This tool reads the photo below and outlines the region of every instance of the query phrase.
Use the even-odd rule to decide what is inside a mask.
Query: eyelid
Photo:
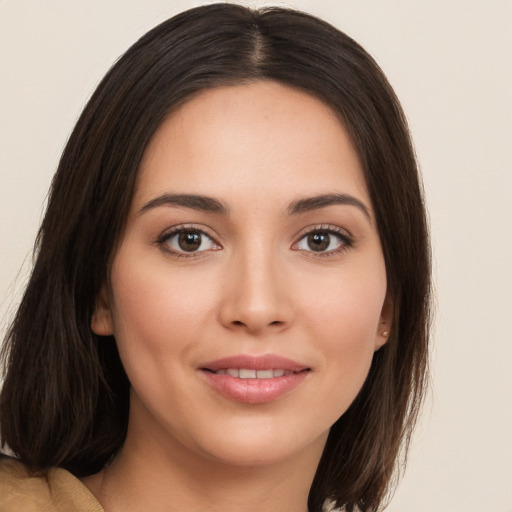
[[[201,257],[203,254],[212,250],[218,250],[222,248],[221,244],[217,241],[215,236],[213,235],[203,226],[188,223],[186,224],[180,224],[169,227],[160,234],[156,241],[156,245],[160,247],[163,250],[177,257]],[[189,252],[185,251],[179,251],[172,248],[165,243],[178,234],[183,231],[195,231],[205,236],[211,240],[216,247],[215,249],[210,249],[199,251],[193,251]]]
[[[352,235],[349,231],[336,225],[330,224],[318,224],[316,225],[308,226],[302,229],[295,237],[295,241],[292,245],[292,249],[304,238],[316,232],[325,232],[329,234],[332,234],[340,238],[343,243],[340,247],[329,251],[318,251],[318,252],[299,249],[295,249],[295,250],[308,254],[308,256],[314,255],[314,257],[325,257],[338,254],[352,247],[355,243],[354,237]]]
[[[324,231],[337,234],[352,239],[353,237],[351,233],[346,229],[334,224],[327,224],[324,223],[320,224],[316,224],[307,226],[299,231],[295,238],[297,240],[312,232],[319,231]]]

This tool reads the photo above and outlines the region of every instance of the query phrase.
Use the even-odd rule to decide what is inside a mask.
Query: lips
[[[291,372],[299,372],[308,369],[308,366],[284,357],[272,354],[267,354],[260,356],[238,355],[219,359],[214,361],[207,362],[201,365],[201,368],[215,372],[220,370],[232,368],[256,370],[269,370],[280,369]]]
[[[256,357],[244,355],[239,355],[216,360],[201,365],[199,369],[210,387],[225,397],[229,399],[250,404],[259,404],[269,402],[285,396],[302,383],[311,370],[308,366],[284,357],[270,354]]]

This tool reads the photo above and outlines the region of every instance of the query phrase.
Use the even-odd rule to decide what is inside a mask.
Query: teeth
[[[256,377],[260,379],[267,379],[272,378],[274,377],[274,373],[272,369],[268,370],[260,370],[256,371]]]
[[[232,377],[244,379],[269,379],[293,374],[294,372],[289,370],[279,369],[257,370],[241,368],[229,368],[227,369],[220,369],[214,372],[217,374],[224,375],[226,374]]]
[[[243,379],[256,378],[256,370],[246,369],[240,369],[239,372],[239,377]]]

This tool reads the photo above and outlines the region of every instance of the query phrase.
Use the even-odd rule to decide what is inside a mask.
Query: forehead
[[[192,192],[218,196],[240,193],[245,190],[265,195],[276,196],[276,190],[287,191],[296,196],[335,191],[357,195],[364,200],[368,199],[365,183],[359,157],[344,127],[337,116],[326,104],[315,97],[302,91],[270,81],[263,81],[246,85],[226,86],[204,91],[173,112],[156,131],[146,150],[140,166],[135,201],[141,203],[160,193],[169,192]]]

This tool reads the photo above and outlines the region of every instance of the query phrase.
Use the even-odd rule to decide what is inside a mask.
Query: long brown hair
[[[4,349],[5,380],[0,398],[0,422],[2,441],[27,465],[34,468],[63,467],[80,476],[97,472],[124,442],[127,427],[129,383],[121,365],[113,337],[100,340],[90,329],[91,314],[101,286],[108,281],[110,263],[124,226],[141,157],[154,132],[171,111],[201,90],[222,85],[272,80],[306,91],[327,103],[346,126],[359,153],[375,214],[385,259],[389,289],[394,303],[394,320],[388,343],[376,353],[366,382],[350,409],[333,425],[309,495],[310,512],[318,512],[327,497],[348,509],[376,510],[386,497],[402,446],[405,452],[425,388],[429,321],[430,267],[428,232],[420,182],[406,121],[399,103],[378,65],[356,42],[327,23],[304,13],[280,8],[253,10],[238,5],[216,4],[189,10],[155,27],[128,50],[103,79],[84,110],[66,146],[52,184],[47,210],[35,244],[35,266],[16,316],[8,332]]]

